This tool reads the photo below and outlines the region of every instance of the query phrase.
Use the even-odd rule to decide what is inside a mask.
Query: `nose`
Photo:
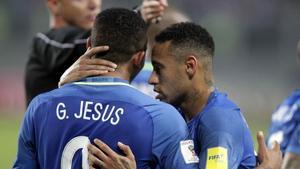
[[[88,5],[89,9],[93,10],[98,9],[100,10],[102,4],[102,0],[89,0],[89,5],[88,3],[89,7]]]
[[[151,75],[148,81],[149,84],[154,85],[158,84],[159,80],[158,81],[158,77],[155,71],[152,71]]]

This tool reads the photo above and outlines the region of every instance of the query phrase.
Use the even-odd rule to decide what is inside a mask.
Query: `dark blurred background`
[[[221,1],[213,0],[208,1],[202,0],[171,0],[169,5],[180,10],[187,15],[195,22],[207,28],[214,38],[216,45],[216,54],[214,60],[215,77],[217,86],[221,91],[226,91],[232,99],[238,103],[245,115],[254,134],[259,129],[266,132],[271,114],[278,104],[293,90],[300,87],[300,64],[296,58],[296,49],[297,43],[300,38],[300,0],[294,0],[225,0]],[[38,32],[48,31],[49,22],[48,13],[43,1],[39,0],[0,0],[0,7],[0,105],[0,152],[0,168],[10,168],[11,164],[15,157],[18,131],[25,108],[25,102],[23,81],[24,69],[28,56],[32,38]],[[137,0],[103,0],[103,9],[111,7],[123,7],[130,8],[142,2]]]

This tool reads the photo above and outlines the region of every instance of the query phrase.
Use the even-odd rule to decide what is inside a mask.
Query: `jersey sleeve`
[[[216,169],[214,168],[223,169],[233,169],[238,168],[239,164],[239,157],[241,156],[241,152],[243,151],[240,145],[234,141],[232,136],[228,133],[224,132],[213,132],[206,136],[202,142],[203,144],[197,146],[201,146],[201,150],[199,154],[199,165],[201,169]]]
[[[16,160],[13,166],[13,169],[32,169],[39,168],[38,165],[35,143],[34,137],[35,137],[34,133],[34,129],[33,114],[36,110],[36,104],[34,103],[36,99],[34,99],[29,106],[25,114],[25,116],[20,129],[18,143],[18,150]]]
[[[198,164],[198,158],[194,150],[194,145],[193,141],[189,137],[189,133],[185,122],[178,112],[177,112],[175,108],[166,106],[161,113],[157,114],[153,117],[153,124],[154,128],[153,139],[153,153],[161,169],[182,169],[197,168]]]
[[[196,145],[199,152],[199,165],[201,169],[235,169],[243,167],[246,168],[254,168],[255,166],[254,150],[251,136],[248,128],[244,120],[240,115],[235,109],[227,109],[213,108],[203,116],[202,122],[197,124],[197,135],[196,133],[197,141]]]

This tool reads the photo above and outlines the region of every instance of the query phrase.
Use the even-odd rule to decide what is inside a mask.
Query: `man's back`
[[[96,78],[88,78],[83,81],[67,85],[61,88],[39,96],[30,105],[20,134],[18,158],[14,168],[19,168],[27,157],[22,156],[28,152],[32,153],[30,158],[36,158],[36,162],[32,161],[32,166],[38,166],[38,168],[71,168],[80,168],[83,162],[82,168],[87,167],[86,158],[86,145],[95,138],[100,138],[116,151],[118,151],[116,142],[120,141],[130,146],[135,154],[138,168],[155,168],[156,164],[161,164],[163,168],[171,168],[194,167],[191,165],[186,165],[186,163],[196,163],[185,160],[180,149],[180,142],[184,140],[188,137],[188,133],[187,128],[183,119],[174,108],[166,104],[156,101],[132,88],[126,81],[117,78],[107,77]],[[172,122],[167,124],[168,120]]]

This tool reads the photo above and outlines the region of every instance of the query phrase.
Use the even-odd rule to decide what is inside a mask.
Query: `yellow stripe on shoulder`
[[[207,156],[206,165],[206,169],[228,169],[228,158],[227,149],[222,147],[215,147],[207,149]]]

